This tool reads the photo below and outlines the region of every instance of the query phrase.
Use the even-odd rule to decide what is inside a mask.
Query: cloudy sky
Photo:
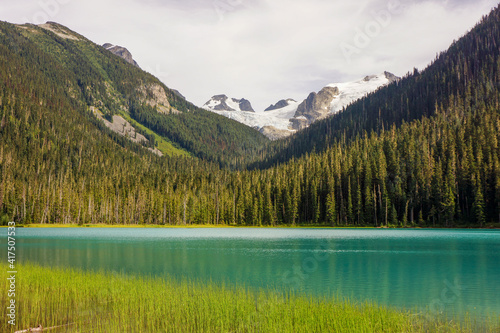
[[[422,69],[441,51],[469,30],[497,4],[498,0],[222,0],[18,0],[0,2],[0,20],[16,23],[42,23],[46,21],[58,22],[100,44],[107,42],[127,47],[142,68],[159,77],[167,86],[178,89],[191,101],[200,106],[213,95],[223,93],[232,97],[249,99],[257,111],[284,98],[304,99],[312,91],[318,91],[328,83],[349,81],[388,70],[400,77],[415,67]]]

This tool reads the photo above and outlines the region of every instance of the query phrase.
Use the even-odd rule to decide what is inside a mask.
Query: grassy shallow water
[[[500,328],[499,322],[491,319],[480,326],[470,320],[449,320],[420,315],[406,311],[393,309],[370,303],[358,303],[339,299],[313,298],[290,294],[285,296],[279,292],[260,290],[251,290],[241,287],[229,287],[207,282],[200,283],[149,277],[139,277],[103,272],[87,272],[70,269],[50,268],[27,264],[17,266],[16,294],[17,312],[17,325],[11,328],[5,315],[0,317],[1,332],[9,332],[41,326],[45,328],[57,327],[50,332],[478,332],[498,332]],[[1,278],[0,306],[6,310],[8,300],[6,278]],[[6,273],[8,269],[6,264],[0,264],[0,270]]]

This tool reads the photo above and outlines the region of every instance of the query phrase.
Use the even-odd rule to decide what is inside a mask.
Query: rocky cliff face
[[[299,130],[308,126],[315,121],[326,116],[330,111],[330,106],[332,99],[340,94],[338,87],[325,87],[318,93],[313,92],[299,105],[294,117],[291,121],[293,129]]]
[[[158,112],[167,114],[172,113],[179,113],[179,111],[171,107],[164,89],[161,85],[157,84],[150,84],[148,85],[140,86],[137,90],[140,94],[141,98],[139,99],[143,102],[156,109]]]
[[[139,66],[135,60],[134,60],[132,55],[126,48],[108,43],[107,43],[103,45],[104,48],[116,55],[122,58],[129,63],[137,67],[139,67]]]
[[[48,30],[52,32],[58,36],[64,39],[77,40],[82,40],[81,36],[73,32],[67,28],[55,22],[50,22],[50,21],[43,24],[39,24],[38,26],[46,30]]]

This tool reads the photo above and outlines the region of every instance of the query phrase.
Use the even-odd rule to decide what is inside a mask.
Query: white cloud
[[[109,42],[127,47],[142,67],[159,76],[167,85],[180,90],[188,99],[200,106],[214,94],[225,93],[233,97],[250,99],[256,109],[262,109],[282,98],[304,99],[310,91],[321,89],[327,83],[353,79],[387,70],[401,76],[414,67],[424,67],[433,59],[436,53],[445,50],[453,40],[461,36],[496,5],[496,0],[425,0],[415,1],[399,0],[367,0],[352,2],[336,0],[130,0],[86,0],[19,0],[0,4],[1,19],[15,23],[45,19],[59,22],[99,43]],[[354,46],[354,53],[346,60],[345,45]],[[359,31],[370,34],[369,40],[361,43]],[[389,11],[390,17],[381,15]]]

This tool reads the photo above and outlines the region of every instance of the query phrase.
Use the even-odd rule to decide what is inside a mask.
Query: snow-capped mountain
[[[201,107],[210,111],[238,111],[255,112],[252,107],[250,102],[244,98],[240,99],[230,98],[225,95],[215,95],[207,102]]]
[[[346,106],[372,92],[399,79],[388,71],[380,74],[368,76],[355,81],[344,83],[330,83],[317,93],[312,91],[305,100],[298,102],[292,99],[281,100],[268,108],[263,112],[246,111],[241,108],[240,100],[230,99],[224,95],[213,96],[203,107],[204,108],[257,129],[273,140],[288,136],[299,130],[307,127],[314,122],[340,111]]]

